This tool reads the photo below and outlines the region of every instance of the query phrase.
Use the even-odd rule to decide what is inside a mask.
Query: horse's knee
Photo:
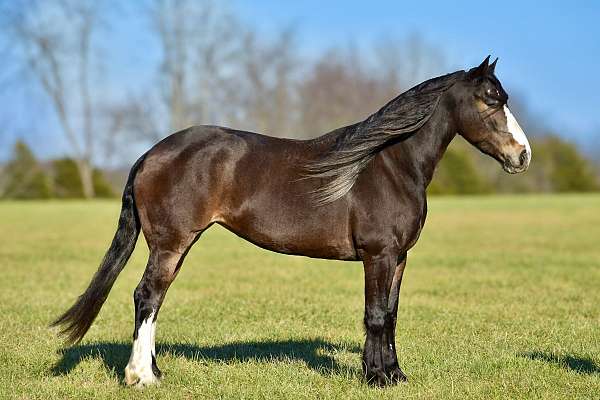
[[[386,322],[386,314],[384,311],[375,309],[377,310],[367,310],[365,314],[364,322],[366,329],[368,333],[377,334],[382,333]]]

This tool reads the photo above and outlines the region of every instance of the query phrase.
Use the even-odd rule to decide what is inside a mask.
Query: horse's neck
[[[384,157],[390,157],[393,161],[385,165],[392,165],[398,169],[397,174],[400,176],[410,175],[420,185],[426,188],[432,180],[435,169],[442,157],[448,146],[456,134],[456,128],[453,120],[447,107],[441,103],[434,112],[426,124],[408,138],[383,150],[380,154]]]

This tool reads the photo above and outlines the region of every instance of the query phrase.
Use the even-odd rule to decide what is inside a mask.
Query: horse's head
[[[458,128],[458,133],[484,153],[499,161],[506,172],[513,173],[523,172],[527,169],[531,159],[531,149],[527,138],[507,105],[508,96],[501,84],[494,74],[495,65],[497,60],[489,65],[489,55],[481,65],[468,71],[465,80],[456,84],[452,94],[456,104],[456,117]]]

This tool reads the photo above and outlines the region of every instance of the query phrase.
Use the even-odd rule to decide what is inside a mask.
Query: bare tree
[[[182,0],[156,0],[150,10],[150,16],[154,33],[158,39],[162,53],[160,75],[163,91],[163,100],[167,110],[170,131],[181,129],[193,123],[212,123],[222,118],[220,101],[222,96],[219,90],[224,91],[231,74],[228,65],[235,57],[237,51],[236,24],[232,15],[216,1],[204,0],[200,1]]]
[[[283,31],[276,41],[267,44],[252,31],[246,28],[231,14],[223,3],[213,0],[155,0],[150,8],[151,25],[162,52],[160,75],[163,108],[168,122],[168,130],[172,132],[193,124],[225,124],[247,129],[253,129],[277,135],[287,135],[290,126],[285,112],[291,97],[290,83],[294,65],[291,46],[293,37],[292,30]]]
[[[366,49],[351,45],[344,49],[337,48],[323,54],[300,82],[299,87],[300,130],[306,132],[307,136],[314,136],[326,131],[361,120],[375,111],[388,101],[421,80],[442,72],[445,68],[441,51],[429,45],[419,35],[412,35],[404,39],[389,37],[381,38],[370,47]]]
[[[32,1],[25,3],[17,3],[5,13],[4,27],[11,38],[28,70],[48,96],[60,123],[60,126],[72,149],[82,183],[84,195],[89,198],[94,196],[92,168],[95,146],[95,106],[90,83],[93,59],[92,50],[93,35],[99,21],[99,3],[94,1],[60,0],[47,0],[43,2]]]
[[[424,80],[448,72],[444,54],[439,48],[427,41],[419,33],[413,33],[403,38],[399,38],[392,35],[379,37],[373,44],[372,49],[373,56],[369,57],[379,75],[402,90],[406,90]]]
[[[189,44],[186,40],[190,35],[188,19],[188,3],[181,0],[164,1],[157,1],[152,9],[151,14],[160,41],[163,57],[161,72],[164,83],[164,100],[168,108],[169,128],[175,130],[185,127],[188,123],[188,100],[184,97],[188,94],[185,88],[187,81],[187,67],[189,56]]]
[[[122,106],[125,111],[113,106],[114,126],[151,140],[156,140],[171,132],[182,129],[193,124],[222,124],[250,130],[257,130],[279,136],[289,136],[291,132],[291,116],[295,62],[292,30],[284,30],[273,42],[266,42],[253,31],[244,27],[220,2],[207,0],[198,1],[186,0],[153,0],[147,10],[152,31],[162,52],[157,80],[159,84],[150,86],[160,89],[158,94],[132,95]],[[147,100],[158,97],[158,103]]]
[[[113,104],[107,109],[113,130],[126,133],[128,137],[143,141],[158,141],[168,134],[194,124],[225,124],[227,115],[231,114],[228,101],[235,97],[236,92],[234,63],[239,53],[240,43],[237,23],[222,2],[211,0],[151,0],[139,9],[141,15],[146,15],[151,36],[155,38],[161,54],[155,80],[148,85],[151,89],[141,93],[130,93],[129,97],[119,104]]]
[[[274,40],[269,42],[262,39],[256,32],[249,30],[245,32],[243,39],[243,46],[236,67],[239,72],[236,84],[237,89],[226,102],[231,105],[229,121],[232,125],[244,129],[260,131],[273,136],[295,136],[293,131],[294,109],[294,80],[297,64],[294,43],[294,32],[291,28],[280,32]]]
[[[383,78],[369,71],[363,60],[363,56],[355,46],[343,51],[338,49],[327,52],[318,60],[305,78],[299,83],[300,111],[300,129],[308,136],[314,136],[341,126],[356,122],[366,117],[392,98],[394,93],[398,94],[398,88],[393,81],[389,83]]]

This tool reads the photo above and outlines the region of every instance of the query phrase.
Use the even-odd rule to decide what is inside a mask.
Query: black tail
[[[79,342],[89,329],[98,314],[110,291],[117,277],[124,267],[133,251],[140,231],[140,225],[133,193],[133,182],[139,166],[145,157],[143,155],[134,165],[131,170],[122,197],[122,207],[117,229],[111,244],[91,282],[85,291],[69,309],[51,324],[51,326],[62,326],[61,334],[66,336],[67,344],[73,344]]]

